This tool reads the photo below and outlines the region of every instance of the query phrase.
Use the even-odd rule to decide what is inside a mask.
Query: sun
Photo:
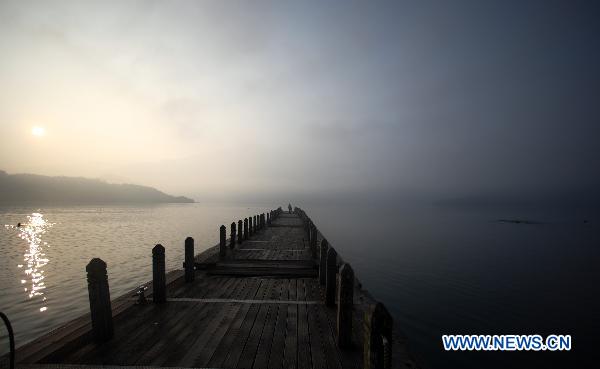
[[[45,135],[45,130],[43,127],[39,126],[34,126],[31,131],[32,135],[36,136],[37,137],[41,137]]]

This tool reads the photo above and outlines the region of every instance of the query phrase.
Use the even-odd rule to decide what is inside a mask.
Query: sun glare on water
[[[5,225],[6,230],[18,230],[18,237],[24,241],[25,250],[23,256],[23,263],[16,266],[23,270],[24,275],[19,278],[24,292],[32,300],[37,300],[40,304],[39,311],[43,312],[47,310],[47,298],[45,294],[46,287],[45,282],[46,275],[44,268],[50,261],[46,253],[47,248],[49,247],[48,243],[42,240],[47,232],[55,223],[48,222],[41,213],[35,213],[27,216],[27,220],[16,225]]]
[[[41,137],[45,135],[45,130],[43,127],[39,126],[34,126],[31,131],[32,135],[37,137]]]

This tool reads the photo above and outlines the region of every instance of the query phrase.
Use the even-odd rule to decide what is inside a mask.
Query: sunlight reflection
[[[21,279],[21,285],[30,282],[28,287],[24,287],[24,291],[28,293],[29,299],[40,298],[43,305],[39,310],[43,312],[47,310],[46,301],[44,294],[46,287],[44,281],[45,277],[43,268],[49,261],[44,252],[44,247],[50,247],[46,242],[42,242],[42,236],[55,224],[46,221],[41,213],[32,213],[27,219],[27,223],[20,223],[16,226],[10,225],[4,227],[18,230],[18,236],[29,244],[24,256],[24,260],[25,264],[17,264],[18,268],[25,268],[24,274],[30,278]]]

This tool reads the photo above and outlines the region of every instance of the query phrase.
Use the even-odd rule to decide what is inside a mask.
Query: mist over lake
[[[14,323],[18,347],[83,314],[100,310],[110,322],[103,263],[97,260],[97,298],[88,295],[85,268],[92,257],[106,260],[112,298],[151,280],[151,248],[160,243],[166,248],[166,270],[182,268],[185,237],[193,236],[197,253],[220,242],[218,255],[206,253],[188,274],[177,298],[194,298],[169,305],[169,329],[153,324],[154,314],[137,315],[136,304],[118,328],[127,333],[110,342],[135,364],[195,367],[249,367],[259,355],[258,366],[281,367],[310,357],[311,368],[344,369],[389,359],[387,348],[402,350],[391,361],[402,369],[574,367],[596,352],[600,305],[597,289],[600,242],[600,103],[600,1],[568,1],[353,1],[231,0],[40,1],[0,0],[0,308]],[[441,335],[572,335],[572,351],[443,351]],[[241,248],[226,249],[219,227],[225,224],[229,238],[231,222],[281,207],[285,211],[289,202],[300,209]],[[341,259],[349,262],[367,291],[376,297],[356,304],[350,268],[346,268],[345,320],[333,315],[334,268]],[[276,323],[269,304],[248,299],[221,310],[222,301],[206,303],[203,290],[190,282],[198,272],[202,283],[231,294],[217,297],[238,300],[246,294],[279,296]],[[359,314],[373,334],[368,342],[362,329],[352,329],[354,342],[374,343],[358,355],[338,332],[330,335],[325,324],[348,327]],[[94,363],[108,356],[86,345],[55,360]],[[288,283],[288,295],[304,298],[305,305],[284,308],[305,318],[297,325],[280,315]],[[313,224],[340,254],[317,266],[317,245],[322,239]],[[39,362],[47,346],[60,346],[50,337],[34,348],[24,361]],[[386,307],[406,340],[395,340],[373,322],[391,327]],[[95,339],[112,338],[112,326],[96,322]],[[272,275],[289,273],[292,268],[296,279],[273,282]],[[6,330],[0,327],[0,354],[8,350]],[[228,251],[232,257],[245,254],[244,265],[225,262]],[[156,255],[158,286],[163,266],[160,246]],[[233,280],[250,269],[261,278]],[[65,328],[66,341],[83,330]],[[260,343],[255,340],[260,329],[270,332]],[[371,309],[383,319],[363,319]],[[214,331],[226,338],[208,341]],[[197,329],[181,322],[188,316]],[[96,310],[88,300],[103,302]],[[327,298],[317,299],[324,288]]]

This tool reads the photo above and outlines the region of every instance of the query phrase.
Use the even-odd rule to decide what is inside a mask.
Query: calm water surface
[[[376,297],[384,302],[410,340],[413,349],[427,366],[433,368],[572,368],[597,351],[597,333],[600,326],[600,298],[598,294],[600,251],[600,219],[597,212],[503,210],[467,211],[432,206],[326,207],[320,206],[307,210],[322,232],[334,239],[332,243],[346,260],[351,262],[363,283]],[[444,334],[570,334],[573,338],[573,352],[444,352],[440,338]],[[498,222],[499,219],[528,219],[538,221],[542,224],[515,224]]]
[[[159,242],[165,247],[167,270],[182,268],[184,240],[188,235],[195,239],[195,250],[199,252],[218,243],[219,234],[218,229],[221,224],[229,225],[233,221],[270,210],[262,207],[204,206],[197,204],[168,204],[164,205],[93,207],[57,207],[35,208],[0,207],[0,305],[0,309],[10,317],[16,335],[17,347],[73,318],[89,311],[85,267],[91,258],[99,257],[107,262],[111,297],[116,297],[152,279],[151,268],[151,248]],[[1,327],[0,353],[8,352],[6,330]],[[19,222],[23,223],[22,228],[15,227]]]
[[[512,211],[460,211],[429,206],[415,207],[320,206],[303,207],[346,261],[352,263],[357,275],[374,296],[384,302],[411,343],[413,350],[429,368],[504,368],[572,366],[581,361],[584,353],[592,353],[599,320],[600,306],[596,281],[600,280],[597,266],[600,259],[600,219],[587,215],[558,214]],[[115,297],[151,279],[151,249],[157,242],[166,247],[168,269],[180,268],[183,257],[183,241],[187,235],[195,238],[197,252],[218,242],[218,225],[269,210],[261,207],[207,206],[196,204],[147,206],[15,208],[0,208],[0,308],[13,320],[18,346],[71,319],[89,311],[84,267],[92,257],[100,257],[107,262],[111,295]],[[442,352],[441,334],[552,334],[573,335],[573,351],[545,353]],[[513,224],[496,222],[504,218],[524,218],[542,221],[542,224]],[[6,352],[6,331],[2,328],[1,351]],[[18,222],[27,223],[26,227],[14,228]]]

